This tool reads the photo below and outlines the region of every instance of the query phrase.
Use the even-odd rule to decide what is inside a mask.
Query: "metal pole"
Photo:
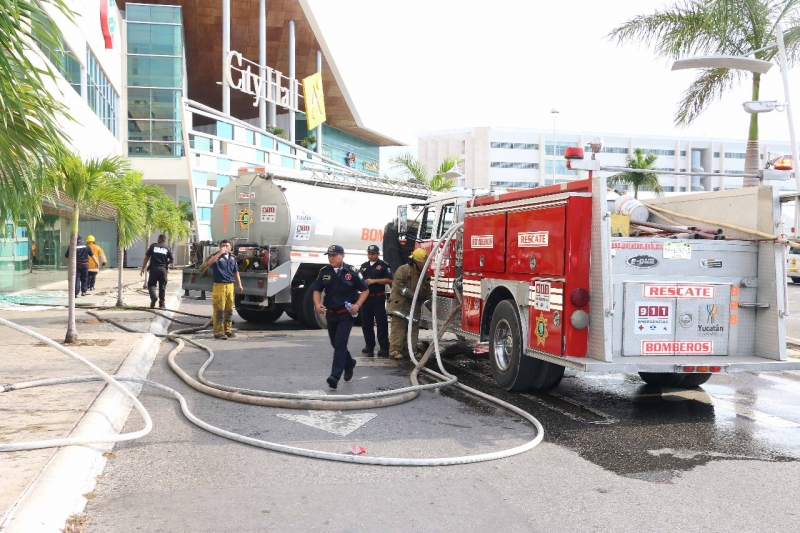
[[[555,184],[555,178],[557,157],[557,148],[556,125],[556,115],[558,114],[558,110],[552,107],[551,112],[554,118],[553,135],[553,151],[552,172],[553,184]]]
[[[776,35],[779,52],[786,104],[786,111],[789,124],[789,129],[792,152],[793,170],[795,176],[797,192],[800,193],[800,174],[797,167],[800,160],[798,157],[798,147],[795,132],[790,96],[788,76],[788,69],[786,57],[782,24],[778,23],[776,26]],[[797,219],[794,223],[797,224]]]
[[[267,48],[266,33],[266,0],[260,0],[259,5],[259,53],[260,75],[262,80],[266,78],[266,52]],[[267,124],[267,108],[266,99],[262,99],[259,103],[259,121],[261,129],[265,129]],[[262,90],[265,94],[262,96],[266,96],[267,87],[262,85]]]
[[[316,142],[315,146],[317,154],[322,154],[322,125],[320,124],[316,129]],[[318,50],[316,53],[316,72],[321,74],[322,70],[322,52]]]
[[[230,115],[230,87],[227,82],[224,70],[227,56],[230,50],[230,24],[231,20],[230,13],[230,0],[223,0],[222,5],[222,74],[222,110],[225,115]]]
[[[294,20],[289,20],[289,77],[290,91],[294,91],[295,87],[293,86],[296,77],[295,72],[295,24]],[[296,142],[295,121],[295,111],[290,108],[289,113],[289,141],[294,144]]]

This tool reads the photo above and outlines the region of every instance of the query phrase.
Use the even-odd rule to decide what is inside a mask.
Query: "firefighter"
[[[88,287],[88,265],[89,257],[93,255],[93,251],[89,247],[82,243],[82,239],[81,235],[77,235],[76,254],[76,270],[75,293],[75,297],[82,296],[86,296],[86,292]],[[69,256],[69,249],[68,247],[65,256],[67,259]]]
[[[157,243],[153,243],[147,251],[140,271],[140,275],[144,275],[149,260],[147,287],[150,295],[150,308],[154,308],[157,300],[160,308],[165,308],[165,291],[167,283],[167,276],[169,264],[175,263],[170,247],[166,243],[166,235],[160,233]],[[158,285],[158,298],[156,295],[156,285]]]
[[[362,306],[369,294],[368,286],[364,281],[358,268],[344,263],[344,248],[339,245],[331,245],[326,252],[330,264],[321,269],[312,287],[314,305],[317,313],[326,315],[329,338],[334,351],[331,373],[326,382],[331,389],[336,389],[343,372],[345,381],[351,381],[356,363],[348,350],[348,340],[354,321],[354,317]],[[321,299],[322,291],[325,291],[324,303]]]
[[[107,263],[106,257],[102,248],[95,243],[95,239],[93,235],[89,235],[86,239],[86,245],[92,250],[93,254],[89,257],[88,264],[88,290],[91,291],[95,290],[95,284],[96,278],[100,270],[100,265],[105,266]]]
[[[227,240],[221,240],[219,252],[209,257],[208,263],[213,272],[212,310],[214,338],[224,340],[236,336],[232,329],[232,316],[234,300],[233,282],[236,281],[239,292],[243,294],[243,290],[236,257],[230,253],[232,244]]]
[[[369,295],[362,308],[362,329],[366,345],[362,352],[373,357],[376,344],[375,331],[372,326],[374,321],[377,327],[377,339],[379,347],[378,357],[389,358],[388,322],[386,312],[385,285],[392,283],[392,274],[390,266],[379,258],[380,248],[376,245],[371,245],[367,247],[368,261],[361,265],[361,274],[369,288]]]
[[[416,350],[419,333],[419,321],[422,303],[431,297],[430,276],[426,273],[421,272],[429,254],[423,249],[417,248],[411,255],[407,264],[400,266],[394,274],[393,279],[392,289],[387,307],[388,314],[392,316],[392,324],[390,338],[390,357],[398,360],[409,356],[409,349]],[[413,317],[412,334],[412,346],[408,347],[407,340],[408,319]],[[413,314],[411,312],[411,304],[417,284],[422,283]]]

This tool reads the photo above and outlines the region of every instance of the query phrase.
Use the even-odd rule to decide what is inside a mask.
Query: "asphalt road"
[[[491,393],[534,414],[545,425],[545,442],[531,452],[504,460],[465,466],[433,467],[384,467],[351,465],[284,455],[231,442],[200,430],[184,419],[175,401],[158,392],[142,394],[143,402],[154,418],[155,429],[144,439],[118,445],[88,504],[89,531],[531,531],[798,531],[800,527],[796,497],[800,487],[800,373],[736,374],[715,377],[700,389],[687,391],[646,386],[635,374],[568,374],[559,387],[548,393],[507,394],[494,387],[486,358],[465,346],[449,343],[447,365],[464,383]],[[184,393],[194,413],[209,423],[253,437],[303,447],[345,453],[356,443],[375,456],[435,457],[467,455],[517,446],[535,435],[529,425],[504,411],[451,390],[423,393],[416,400],[399,406],[327,416],[312,413],[242,405],[207,397],[191,390],[167,368],[165,347],[148,377]],[[197,336],[217,353],[207,378],[223,383],[264,390],[324,391],[332,352],[325,332],[303,330],[285,317],[267,330],[241,323],[240,338],[214,341],[208,333]],[[340,382],[338,393],[364,392],[407,385],[410,366],[360,358],[352,383]],[[800,286],[790,286],[789,337],[800,339]],[[177,357],[182,367],[193,375],[206,358],[202,351],[188,348]],[[208,314],[211,303],[186,300],[181,309]],[[364,344],[357,328],[351,337],[350,350],[356,355]],[[141,427],[133,414],[127,429]]]

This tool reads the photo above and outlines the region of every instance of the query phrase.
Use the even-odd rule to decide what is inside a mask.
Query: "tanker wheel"
[[[311,329],[327,329],[327,321],[325,315],[318,314],[314,308],[313,295],[314,291],[310,289],[306,289],[303,298],[303,316],[307,326]]]
[[[639,372],[640,377],[649,385],[664,387],[681,387],[687,375],[678,373],[663,373],[643,372]]]
[[[248,322],[259,324],[270,324],[275,322],[284,312],[282,308],[279,308],[267,311],[259,311],[251,309],[241,308],[237,307],[236,310],[241,318]]]
[[[291,317],[302,325],[307,326],[304,309],[303,307],[304,297],[307,291],[306,289],[300,289],[296,291],[293,291],[291,308],[292,314],[288,315]],[[288,310],[286,314],[289,314]]]
[[[791,279],[793,284],[800,284],[800,277],[792,277]]]
[[[493,375],[498,385],[509,391],[520,391],[532,389],[545,390],[557,386],[563,377],[564,367],[526,356],[522,352],[522,340],[519,316],[514,306],[509,300],[501,302],[496,308],[492,317],[489,342],[489,353]]]
[[[295,320],[299,320],[297,315],[294,310],[286,310],[285,312],[290,319]]]

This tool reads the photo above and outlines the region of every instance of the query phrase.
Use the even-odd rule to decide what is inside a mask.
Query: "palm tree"
[[[266,131],[278,137],[288,140],[288,135],[285,130],[285,129],[275,126],[267,126]]]
[[[116,305],[121,308],[124,304],[123,297],[123,274],[124,250],[139,240],[144,230],[145,224],[143,207],[150,187],[158,187],[153,185],[144,185],[142,173],[138,171],[128,170],[119,179],[111,180],[106,186],[110,189],[115,190],[123,202],[116,206],[117,212],[118,258],[118,292]]]
[[[674,59],[698,55],[742,55],[751,54],[757,59],[773,61],[778,53],[774,35],[776,23],[783,22],[788,28],[784,36],[789,67],[796,64],[800,58],[800,24],[796,7],[800,4],[800,0],[686,0],[649,15],[639,15],[611,31],[607,36],[621,44],[639,40],[653,46],[658,56]],[[715,100],[720,98],[746,75],[743,71],[720,68],[703,70],[685,92],[674,117],[676,125],[689,125]],[[744,173],[757,173],[759,165],[758,115],[751,113]],[[752,72],[752,100],[758,100],[761,74]],[[754,178],[745,178],[744,186],[758,186],[758,180]]]
[[[101,159],[91,159],[84,162],[78,154],[71,154],[61,158],[51,170],[49,178],[55,190],[67,196],[73,203],[72,223],[69,248],[68,273],[69,300],[68,326],[64,343],[73,343],[78,340],[75,322],[75,297],[76,249],[80,212],[86,209],[96,209],[103,200],[113,205],[122,205],[128,198],[109,185],[110,180],[124,175],[128,165],[125,159],[119,156],[108,157]]]
[[[309,150],[314,150],[316,143],[316,135],[310,134],[301,140],[298,144],[303,147]]]
[[[454,186],[456,182],[455,178],[451,178],[445,177],[445,174],[456,168],[460,162],[459,158],[452,156],[447,156],[442,162],[437,170],[432,176],[428,177],[427,170],[424,164],[417,160],[412,154],[408,152],[394,157],[389,160],[393,169],[402,169],[400,174],[405,178],[411,180],[415,180],[427,186],[431,191],[448,191]]]
[[[663,189],[659,182],[657,174],[653,173],[645,173],[624,172],[608,177],[606,182],[611,185],[623,184],[633,186],[634,192],[634,198],[638,198],[638,193],[640,188],[654,191],[659,196],[663,195]],[[653,166],[658,158],[656,154],[649,152],[645,155],[641,148],[636,148],[632,156],[630,155],[626,156],[626,167],[631,169],[650,170],[655,170]]]
[[[55,74],[49,69],[36,66],[30,59],[39,51],[32,43],[37,40],[55,48],[60,47],[61,36],[56,28],[51,32],[45,32],[34,21],[47,16],[41,4],[49,4],[71,18],[72,12],[63,0],[0,0],[0,117],[0,221],[24,217],[34,221],[41,213],[41,201],[48,167],[67,153],[64,144],[66,140],[58,118],[68,118],[65,107],[47,90],[46,83],[55,79]]]

